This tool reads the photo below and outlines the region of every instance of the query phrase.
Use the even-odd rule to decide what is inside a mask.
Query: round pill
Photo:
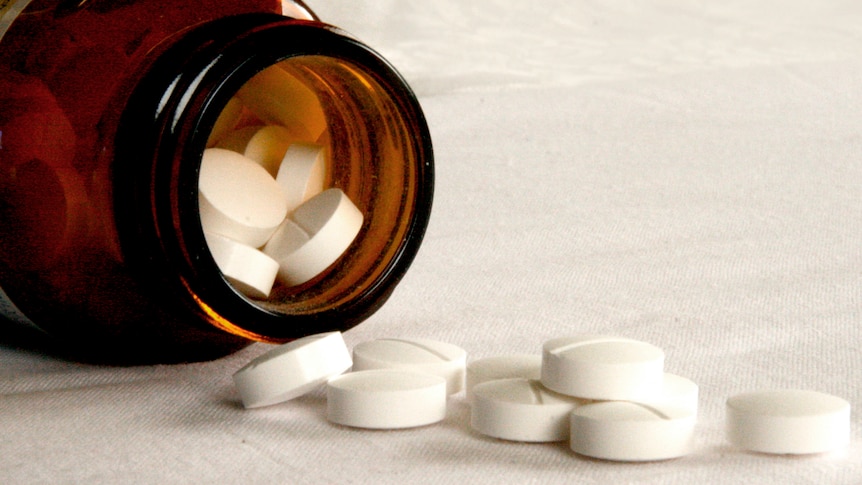
[[[686,378],[670,373],[664,373],[660,390],[653,396],[638,402],[644,404],[657,406],[661,407],[666,406],[685,409],[693,414],[697,415],[698,411],[698,398],[699,390],[697,384]]]
[[[551,339],[544,344],[541,379],[543,384],[550,389],[563,394],[589,399],[604,400],[641,400],[648,399],[660,392],[663,376],[664,351],[650,344],[621,337],[595,335],[583,335]]]
[[[268,241],[263,250],[280,263],[278,278],[286,284],[292,286],[304,283],[314,278],[335,262],[351,244],[360,231],[364,216],[341,189],[332,188],[326,190],[299,206],[290,216],[291,221],[307,234],[308,240],[303,244],[296,246],[296,232],[292,230],[279,231]]]
[[[286,153],[292,143],[304,140],[309,140],[310,136],[302,127],[293,127],[289,129],[279,125],[268,125],[259,128],[248,141],[243,152],[246,157],[255,161],[265,168],[269,174],[275,177]]]
[[[786,389],[761,391],[740,394],[730,397],[726,404],[726,434],[731,444],[739,448],[756,452],[779,454],[805,454],[827,452],[848,444],[850,432],[850,404],[845,399],[815,391]]]
[[[199,211],[204,231],[223,235],[253,247],[260,247],[268,240],[287,215],[286,199],[280,187],[270,175],[257,163],[237,153],[224,149],[212,148],[204,151],[199,178]]]
[[[690,453],[697,416],[685,409],[673,407],[655,407],[637,403],[618,401],[606,401],[587,404],[576,408],[571,412],[570,445],[572,450],[579,454],[595,458],[617,461],[649,461],[662,460],[680,457]]]
[[[472,389],[477,385],[487,381],[493,380],[519,377],[529,379],[540,379],[542,355],[516,354],[495,356],[475,360],[467,363],[465,384],[467,401],[472,401]]]
[[[279,268],[279,263],[261,251],[218,234],[205,233],[209,250],[218,267],[227,280],[237,289],[251,298],[264,299],[268,297],[276,278]]]
[[[289,218],[286,218],[277,229],[267,244],[264,248],[265,253],[274,255],[285,254],[291,254],[298,250],[310,240],[309,234],[303,229]]]
[[[304,202],[323,191],[326,172],[326,162],[323,147],[319,145],[306,143],[292,143],[285,151],[276,175],[276,181],[281,187],[287,200],[288,211],[292,211]]]
[[[375,429],[395,429],[422,426],[441,421],[446,416],[446,381],[441,377],[432,375],[393,369],[376,369],[349,373],[330,380],[327,385],[327,419],[334,423],[353,427]]]
[[[471,408],[471,427],[484,435],[507,440],[529,442],[550,442],[565,441],[570,436],[570,421],[569,416],[572,410],[588,401],[556,393],[545,388],[537,379],[510,378],[483,382],[473,388]]]
[[[310,140],[316,140],[326,129],[326,118],[315,93],[295,77],[279,66],[272,66],[260,72],[252,78],[241,88],[237,94],[246,106],[262,120],[270,124],[281,125],[287,127],[303,127],[310,135]]]
[[[466,358],[467,354],[465,350],[453,344],[425,339],[378,339],[359,343],[353,349],[354,370],[383,369],[401,369],[437,375],[445,379],[447,383],[447,393],[451,395],[461,391],[464,386]]]
[[[271,405],[289,400],[305,394],[324,383],[329,379],[346,371],[352,364],[349,351],[340,332],[330,332],[301,338],[275,348],[253,360],[234,374],[233,379],[246,409]]]

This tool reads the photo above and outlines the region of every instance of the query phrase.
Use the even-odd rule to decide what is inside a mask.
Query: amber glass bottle
[[[433,179],[430,135],[419,104],[402,77],[379,54],[347,34],[321,22],[302,3],[271,0],[31,0],[0,0],[0,312],[8,319],[39,327],[78,359],[117,363],[181,362],[219,357],[255,341],[282,342],[313,333],[347,329],[367,318],[388,298],[418,250],[430,213]],[[260,73],[275,66],[313,95],[323,121],[326,132],[319,137],[331,160],[327,184],[342,189],[364,214],[363,226],[350,248],[327,270],[302,286],[276,287],[269,299],[255,300],[243,295],[221,274],[205,241],[198,209],[198,180],[203,152],[234,95]]]

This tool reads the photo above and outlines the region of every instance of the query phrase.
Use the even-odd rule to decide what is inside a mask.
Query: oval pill
[[[346,371],[352,364],[350,354],[340,332],[330,332],[301,338],[275,348],[253,360],[232,376],[245,408],[253,408],[271,405],[289,400],[307,393],[324,383],[329,379]]]
[[[472,401],[472,389],[477,385],[492,380],[512,378],[540,379],[542,355],[515,354],[509,355],[492,356],[468,362],[466,366],[465,385],[467,401]]]
[[[228,281],[232,283],[234,287],[251,298],[264,299],[268,297],[276,278],[279,268],[279,263],[261,251],[218,234],[205,233],[205,235],[209,250],[219,269]]]
[[[305,143],[292,143],[283,154],[275,179],[282,189],[287,200],[288,211],[293,211],[303,203],[324,190],[324,184],[326,173],[326,163],[324,149],[320,145]]]
[[[571,412],[570,446],[573,451],[584,456],[615,461],[652,461],[669,459],[684,456],[691,451],[696,421],[696,416],[687,410],[670,406],[661,407],[622,401],[606,401],[587,404],[576,408]]]
[[[484,435],[507,440],[529,442],[550,442],[565,441],[570,436],[570,412],[588,401],[556,393],[547,389],[536,379],[512,378],[486,381],[473,388],[471,407],[471,427]]]
[[[467,352],[454,344],[425,339],[378,339],[359,343],[354,347],[353,352],[354,370],[383,369],[400,369],[426,373],[439,376],[445,379],[447,383],[447,394],[454,394],[462,390],[464,386],[466,359]]]
[[[438,422],[446,417],[446,381],[441,377],[433,375],[394,369],[376,369],[348,373],[333,379],[327,383],[327,419],[334,423],[353,427],[373,429],[395,429],[422,426]]]
[[[729,398],[726,403],[726,434],[731,444],[742,449],[757,452],[777,454],[806,454],[827,452],[848,444],[850,433],[850,402],[835,396],[810,390],[785,389],[760,391],[738,394]]]
[[[363,215],[341,189],[332,188],[324,191],[301,205],[289,217],[308,236],[308,240],[297,247],[294,239],[295,231],[288,232],[280,231],[271,238],[264,247],[264,252],[280,263],[279,279],[288,285],[298,285],[311,280],[337,261],[351,244],[360,231],[363,221]]]
[[[576,397],[600,400],[631,400],[635,401],[649,399],[656,395],[661,388],[663,377],[664,353],[661,349],[645,342],[619,337],[595,335],[578,336],[557,338],[547,341],[543,346],[543,356],[541,376],[542,383],[551,390]]]
[[[287,215],[286,200],[281,189],[272,177],[257,163],[237,153],[222,148],[212,148],[204,151],[199,178],[199,208],[201,221],[204,231],[223,235],[252,247],[260,247],[268,240]]]

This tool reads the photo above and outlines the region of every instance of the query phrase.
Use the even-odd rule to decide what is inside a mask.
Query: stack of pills
[[[336,187],[326,188],[328,166],[325,148],[321,141],[327,137],[325,116],[314,94],[279,66],[272,66],[251,79],[225,107],[215,125],[202,159],[199,181],[199,202],[201,222],[211,254],[226,279],[247,296],[258,299],[268,299],[276,280],[287,286],[301,285],[313,279],[336,261],[358,235],[363,222],[363,215],[345,193]]]
[[[640,461],[674,458],[689,453],[696,421],[698,389],[694,383],[684,378],[664,372],[664,351],[648,343],[612,336],[582,335],[549,340],[544,344],[542,357],[520,357],[521,366],[512,357],[509,366],[514,370],[510,378],[500,379],[504,374],[494,375],[495,379],[479,383],[469,390],[472,409],[471,423],[474,429],[486,435],[508,440],[538,442],[569,441],[573,450],[582,455],[611,460]],[[487,361],[479,361],[470,367],[487,368]]]
[[[467,353],[456,345],[421,339],[381,339],[356,344],[351,355],[339,332],[307,337],[273,349],[236,372],[233,376],[245,408],[271,405],[291,399],[325,384],[328,420],[339,425],[370,429],[396,429],[430,425],[446,418],[447,398],[464,390],[471,407],[471,428],[484,435],[505,440],[528,442],[557,442],[569,440],[571,449],[580,455],[614,461],[651,461],[682,457],[691,451],[698,410],[698,387],[692,381],[664,371],[664,351],[650,344],[627,338],[599,335],[582,335],[552,339],[544,343],[542,355],[503,355],[467,362]],[[795,454],[827,452],[849,443],[850,404],[839,398],[812,391],[783,390],[748,393],[731,397],[727,402],[727,437],[738,448],[762,453]]]
[[[389,429],[420,426],[440,421],[446,416],[448,396],[458,393],[463,389],[467,352],[452,344],[430,340],[381,339],[361,343],[353,348],[353,372],[332,380],[327,384],[327,416],[330,421],[343,425],[362,428]]]
[[[395,429],[422,426],[440,421],[446,417],[447,397],[463,390],[466,352],[455,345],[429,340],[382,339],[359,344],[354,349],[352,359],[340,333],[333,332],[304,338],[274,349],[254,360],[234,374],[234,380],[245,408],[266,406],[291,399],[307,392],[325,382],[327,390],[327,416],[330,421],[347,426],[370,429]],[[352,367],[352,372],[343,373]]]

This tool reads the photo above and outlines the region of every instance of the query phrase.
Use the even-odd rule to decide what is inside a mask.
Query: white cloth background
[[[695,453],[681,459],[649,464],[620,464],[579,458],[564,446],[511,443],[484,438],[469,430],[469,409],[462,396],[452,398],[445,422],[420,429],[386,432],[357,431],[327,424],[321,391],[283,405],[250,411],[240,409],[230,375],[269,346],[259,344],[218,361],[190,365],[116,368],[79,365],[0,342],[0,481],[7,483],[764,483],[859,484],[862,477],[862,173],[862,3],[847,0],[777,1],[580,0],[527,2],[438,0],[310,1],[310,6],[325,20],[350,31],[389,58],[415,88],[431,125],[436,152],[437,188],[432,223],[415,264],[384,309],[345,336],[349,344],[380,337],[421,337],[448,341],[464,347],[473,358],[513,352],[539,352],[544,339],[581,332],[609,333],[646,340],[667,350],[667,369],[701,385],[701,409]],[[729,448],[724,438],[724,399],[735,392],[779,387],[814,389],[844,397],[853,405],[851,446],[839,452],[799,458],[750,454]]]

